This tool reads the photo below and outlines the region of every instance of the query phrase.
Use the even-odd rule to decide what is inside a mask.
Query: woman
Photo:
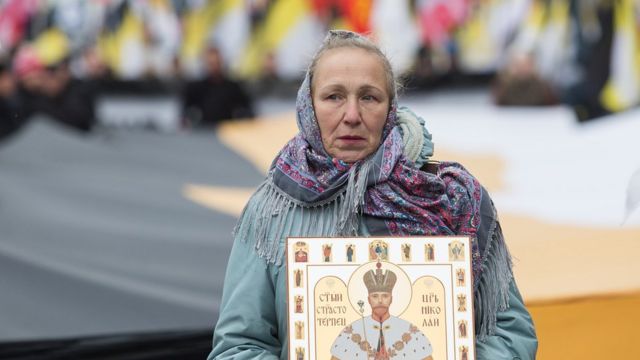
[[[219,318],[214,335],[214,347],[208,359],[288,359],[286,276],[283,261],[286,236],[467,235],[472,237],[477,349],[478,359],[531,359],[535,357],[537,342],[532,323],[514,283],[510,260],[491,200],[479,183],[459,163],[427,163],[433,151],[431,140],[422,120],[406,109],[397,107],[395,80],[388,59],[372,42],[357,34],[345,31],[331,31],[314,57],[297,96],[297,121],[300,132],[279,152],[267,177],[247,204],[235,231],[236,240],[229,260]]]

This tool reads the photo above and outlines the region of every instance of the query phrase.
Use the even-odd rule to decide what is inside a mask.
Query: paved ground
[[[45,121],[33,123],[0,149],[0,340],[74,336],[132,331],[192,328],[211,328],[215,321],[227,256],[231,245],[231,232],[236,219],[224,213],[211,211],[186,199],[181,192],[186,183],[255,186],[262,176],[241,158],[221,144],[213,133],[181,134],[164,134],[140,131],[103,131],[89,137],[84,137]]]

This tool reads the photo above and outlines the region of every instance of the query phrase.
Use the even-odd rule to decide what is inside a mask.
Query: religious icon
[[[401,245],[401,249],[402,259],[404,262],[410,262],[411,260],[411,245],[406,243]]]
[[[388,260],[388,244],[381,240],[373,240],[369,245],[369,259],[373,261],[378,260]]]
[[[372,309],[370,315],[364,317],[364,301],[358,301],[361,318],[354,321],[344,328],[334,341],[331,347],[332,359],[344,360],[349,359],[389,359],[393,358],[408,359],[424,359],[431,356],[433,352],[431,342],[417,326],[410,322],[389,313],[393,298],[393,290],[399,277],[391,270],[382,268],[382,264],[379,260],[376,265],[376,270],[369,270],[365,272],[362,278],[368,293],[367,299]]]
[[[298,295],[294,297],[295,305],[295,313],[303,313],[303,296]]]
[[[346,248],[346,254],[347,262],[354,262],[355,260],[355,245],[353,244],[348,244]]]
[[[458,269],[457,268],[456,273],[457,286],[465,286],[465,273],[464,269]]]
[[[467,307],[466,304],[466,295],[462,294],[461,294],[457,296],[458,304],[458,311],[461,312],[465,312]]]
[[[435,259],[435,254],[434,245],[430,243],[426,245],[425,246],[425,258],[426,262],[433,262]]]
[[[469,360],[468,355],[468,347],[466,346],[462,346],[458,349],[460,349],[460,359],[463,360]]]
[[[294,271],[294,287],[302,287],[303,285],[302,280],[303,282],[303,270],[297,269],[295,270]]]
[[[295,257],[295,262],[307,262],[308,260],[308,247],[306,243],[301,241],[295,243],[294,249]]]
[[[304,338],[304,322],[302,321],[296,321],[295,324],[295,339],[299,340],[303,340]]]
[[[327,359],[339,360],[366,359],[441,359],[460,360],[463,345],[467,347],[467,360],[473,360],[475,355],[473,307],[474,303],[471,263],[471,243],[469,237],[460,236],[376,237],[358,239],[351,237],[299,238],[287,237],[286,260],[287,305],[288,360],[304,360]]]
[[[323,261],[326,262],[331,262],[332,256],[332,245],[330,244],[324,244],[323,246],[322,244]]]
[[[467,336],[467,322],[463,320],[459,321],[458,323],[459,337],[462,338],[466,338]]]
[[[452,261],[460,261],[464,260],[465,255],[464,252],[464,246],[462,242],[458,241],[452,241],[449,245],[449,260]]]

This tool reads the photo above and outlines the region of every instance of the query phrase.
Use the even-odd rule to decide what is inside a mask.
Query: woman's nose
[[[360,113],[357,99],[348,99],[345,105],[346,106],[345,111],[344,117],[344,121],[351,125],[355,125],[361,121]]]

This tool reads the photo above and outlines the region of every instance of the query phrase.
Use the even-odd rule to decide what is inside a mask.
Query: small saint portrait
[[[402,261],[406,262],[410,262],[411,260],[411,244],[408,244],[406,243],[401,245],[401,249]]]
[[[425,245],[425,258],[426,262],[431,262],[435,261],[435,252],[434,245],[430,243]]]
[[[458,311],[461,312],[466,312],[467,308],[467,300],[466,295],[462,294],[460,294],[457,296],[458,304]]]
[[[303,287],[303,270],[299,269],[295,269],[297,270],[294,270],[294,287],[301,288],[299,287]]]
[[[347,262],[354,262],[355,260],[355,245],[353,244],[348,244],[346,247],[346,256]]]
[[[304,299],[303,296],[299,295],[296,295],[294,298],[295,308],[294,312],[297,313],[303,313],[303,303]]]
[[[331,262],[332,260],[332,244],[324,244],[322,246],[323,262]]]
[[[459,286],[465,286],[465,270],[463,269],[457,269],[456,272],[456,285]]]
[[[331,347],[331,359],[336,360],[369,359],[419,359],[432,360],[433,349],[430,341],[420,329],[412,323],[389,313],[394,299],[393,292],[399,277],[395,272],[389,269],[384,269],[382,264],[379,260],[373,269],[367,270],[361,279],[368,293],[367,300],[371,308],[371,314],[364,313],[364,300],[358,302],[362,316],[345,327],[335,339]]]
[[[369,260],[373,261],[378,260],[388,260],[388,244],[381,240],[373,240],[369,245]]]
[[[465,257],[464,246],[463,242],[457,241],[452,241],[449,245],[449,261],[463,261]]]
[[[463,320],[462,320],[458,322],[458,329],[459,337],[462,338],[467,338],[467,321]]]
[[[462,360],[469,360],[469,357],[468,352],[469,348],[466,346],[461,346],[459,349],[460,353],[460,357],[458,357]]]
[[[299,348],[296,348],[296,360],[305,360],[305,349],[301,347],[297,347]]]
[[[303,340],[304,338],[304,322],[302,321],[296,321],[295,324],[295,339],[299,340]]]
[[[308,260],[308,248],[307,243],[299,241],[301,242],[296,242],[294,246],[295,262],[307,262]]]

